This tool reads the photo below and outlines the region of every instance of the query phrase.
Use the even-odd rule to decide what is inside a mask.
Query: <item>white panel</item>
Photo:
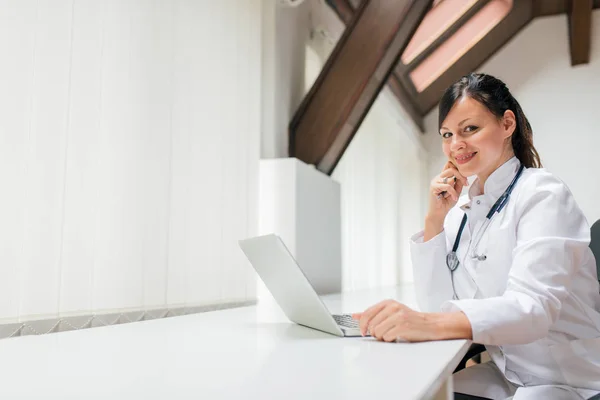
[[[341,289],[341,274],[342,270],[341,261],[341,212],[340,185],[328,176],[322,173],[300,161],[296,161],[295,175],[296,189],[296,258],[300,266],[319,294],[338,293]]]
[[[146,225],[147,238],[144,243],[144,300],[146,306],[162,304],[167,304],[167,289],[169,258],[169,247],[172,177],[173,110],[175,75],[174,62],[175,52],[174,37],[175,23],[173,2],[155,1],[154,14],[154,21],[155,25],[150,39],[155,45],[154,52],[163,62],[157,63],[150,61],[155,67],[155,75],[152,79],[152,83],[156,88],[155,108],[150,115],[154,115],[156,119],[150,128],[152,135],[152,142],[150,158],[151,164],[145,178],[150,186],[148,197],[156,199],[156,210],[149,209],[146,217],[151,222]],[[160,30],[155,28],[160,25]]]
[[[152,135],[152,147],[150,157],[151,163],[146,179],[151,185],[149,197],[156,199],[156,211],[149,209],[147,217],[153,223],[145,228],[152,236],[152,242],[149,237],[144,247],[145,287],[145,305],[149,306],[161,304],[166,304],[166,285],[168,258],[168,245],[171,175],[172,107],[173,100],[174,68],[173,60],[174,56],[173,36],[174,26],[174,8],[172,2],[155,1],[154,16],[154,25],[149,39],[154,45],[153,49],[155,56],[165,61],[159,63],[149,60],[155,67],[155,74],[150,83],[156,87],[155,98],[156,109],[151,111],[148,120],[153,122],[150,128]]]
[[[249,87],[248,91],[250,98],[244,105],[248,112],[247,130],[242,130],[245,140],[245,156],[246,162],[244,179],[246,183],[246,199],[244,220],[245,226],[241,236],[247,237],[256,235],[258,231],[258,214],[259,206],[258,202],[259,190],[259,161],[261,149],[261,104],[260,100],[262,83],[262,61],[253,56],[258,50],[262,55],[262,33],[263,23],[262,19],[264,2],[260,0],[254,0],[250,2],[251,6],[246,15],[249,27],[249,33],[243,37],[249,42],[243,46],[246,50],[244,59],[254,61],[246,64],[245,79]],[[247,263],[247,259],[236,246],[239,262],[241,269],[240,274],[245,274],[245,298],[248,300],[256,298],[257,294],[256,276],[254,270]]]
[[[296,183],[294,177],[296,160],[292,158],[285,158],[281,159],[260,159],[259,167],[258,225],[257,230],[259,235],[274,233],[281,237],[292,255],[296,256]],[[257,298],[261,301],[275,301],[270,293],[251,265],[247,262],[251,275],[257,279]],[[254,236],[248,233],[248,237]]]
[[[230,3],[228,7],[222,7],[228,18],[229,23],[221,27],[218,35],[223,36],[227,30],[223,29],[227,26],[233,34],[224,49],[230,60],[226,67],[227,75],[233,77],[221,85],[222,96],[218,102],[220,107],[225,107],[229,99],[235,109],[239,110],[236,118],[226,119],[220,127],[221,134],[228,139],[223,145],[227,150],[221,161],[222,185],[221,190],[222,206],[222,232],[221,251],[223,256],[220,271],[220,299],[228,299],[235,298],[240,289],[239,282],[240,273],[235,264],[238,254],[235,238],[237,225],[244,222],[240,221],[240,214],[244,213],[245,204],[240,204],[245,198],[245,183],[240,177],[242,172],[241,167],[246,163],[242,156],[245,139],[240,133],[249,128],[245,123],[248,111],[243,109],[244,99],[248,98],[247,83],[239,73],[244,67],[242,62],[243,42],[241,35],[247,34],[244,22],[239,20],[238,14],[244,7],[232,7]]]
[[[129,113],[126,117],[128,130],[124,134],[125,139],[123,159],[123,169],[127,177],[124,202],[126,213],[126,242],[131,246],[123,251],[127,256],[128,265],[124,266],[130,274],[125,274],[126,284],[123,288],[132,292],[130,307],[139,307],[144,304],[144,293],[145,281],[143,260],[145,256],[144,241],[151,234],[146,227],[148,210],[154,210],[154,216],[157,216],[156,199],[150,195],[147,179],[150,150],[150,127],[153,126],[155,117],[152,113],[155,99],[155,87],[152,78],[155,60],[146,56],[151,50],[149,41],[152,28],[153,2],[145,0],[128,0],[129,26],[129,69],[124,71],[128,76],[127,85],[123,87],[128,103],[124,109]],[[157,182],[161,182],[161,177],[156,175]]]
[[[20,313],[27,315],[54,315],[58,312],[60,275],[60,254],[62,235],[66,141],[68,136],[67,121],[69,102],[68,94],[70,67],[72,1],[63,0],[50,3],[40,1],[37,15],[32,93],[33,93],[30,112],[29,141],[26,157],[27,163],[25,204],[26,210],[24,247],[25,261],[20,273],[20,286],[21,290]]]
[[[261,0],[241,2],[211,2],[144,0],[63,0],[39,2],[10,0],[0,4],[0,51],[15,62],[0,64],[0,105],[8,114],[0,120],[0,177],[6,188],[0,207],[0,319],[27,319],[110,310],[218,302],[255,296],[254,276],[237,246],[237,240],[257,233],[258,161],[260,148]]]
[[[224,176],[222,165],[238,145],[228,134],[227,127],[244,112],[238,108],[226,87],[237,78],[229,72],[235,59],[230,45],[235,44],[236,27],[232,26],[232,17],[229,12],[227,2],[217,4],[213,2],[209,5],[195,5],[188,21],[193,37],[214,37],[215,40],[207,41],[201,49],[190,42],[189,56],[194,68],[189,74],[188,79],[193,90],[192,103],[195,110],[191,117],[191,130],[192,166],[189,199],[189,227],[187,241],[190,251],[190,258],[187,267],[186,303],[202,303],[221,298],[219,283],[225,257],[223,246],[225,220],[228,212],[234,211],[226,207],[227,200],[223,196],[223,187],[235,181],[235,175]],[[206,77],[215,77],[220,74],[226,78],[222,80],[211,79]],[[226,109],[231,113],[227,118],[222,114]],[[204,21],[199,25],[196,21]],[[238,91],[243,92],[243,86]]]
[[[220,107],[225,107],[230,100],[238,111],[238,118],[229,119],[221,128],[228,139],[225,154],[222,160],[223,182],[222,191],[223,225],[221,280],[221,296],[223,300],[244,298],[246,289],[245,284],[246,271],[242,267],[243,257],[236,241],[245,236],[247,196],[246,168],[249,164],[246,155],[247,137],[255,127],[249,124],[250,111],[246,105],[260,102],[260,92],[250,93],[250,80],[260,78],[247,75],[246,67],[252,64],[247,54],[256,50],[254,44],[260,42],[260,37],[253,42],[247,38],[254,36],[250,30],[248,14],[252,7],[252,2],[246,2],[243,7],[231,5],[224,9],[230,19],[228,26],[233,37],[226,49],[231,56],[231,61],[228,66],[228,76],[236,77],[221,85],[225,95],[221,97]],[[222,26],[222,35],[226,33],[226,26]]]
[[[297,198],[295,177],[296,165],[297,161],[293,158],[285,158],[281,159],[266,159],[260,160],[260,182],[258,234],[263,235],[274,233],[280,236],[292,254],[296,255],[296,219],[297,215],[295,211],[297,207],[296,202]]]
[[[3,194],[0,198],[0,274],[0,318],[14,318],[18,317],[19,291],[18,273],[24,266],[24,228],[26,208],[25,204],[27,184],[26,179],[28,173],[29,131],[33,90],[33,57],[36,37],[37,1],[28,0],[12,4],[0,3],[0,48],[0,53],[5,61],[0,63],[0,106],[2,113],[0,120],[0,181],[3,187]]]
[[[136,77],[134,91],[137,95],[133,103],[138,104],[139,119],[137,119],[139,164],[138,172],[140,189],[139,208],[139,234],[142,241],[141,254],[141,264],[143,268],[143,280],[144,306],[149,307],[166,304],[167,251],[169,198],[170,180],[171,112],[173,77],[173,6],[171,2],[137,0],[134,4],[132,20],[136,22],[132,30],[132,47],[135,51],[136,57],[132,59],[132,76]]]
[[[138,209],[141,198],[138,194],[139,186],[137,173],[140,155],[138,143],[138,134],[134,123],[137,110],[133,103],[136,100],[132,80],[131,60],[132,56],[131,42],[132,6],[131,1],[112,0],[107,2],[106,16],[104,15],[102,64],[101,137],[98,148],[98,155],[101,172],[98,180],[99,192],[96,218],[96,262],[94,268],[94,292],[93,305],[95,309],[109,309],[139,306],[143,302],[141,262],[141,250]]]
[[[280,236],[303,270],[319,294],[339,292],[341,287],[341,234],[340,185],[329,177],[300,161],[293,158],[260,160],[260,227],[259,234],[275,233]],[[261,300],[269,299],[270,295],[260,282],[258,293]]]
[[[97,148],[100,132],[101,65],[102,43],[102,21],[104,17],[104,3],[75,1],[73,11],[73,39],[71,61],[71,71],[69,88],[68,135],[66,158],[65,206],[63,232],[60,307],[61,313],[88,312],[91,307],[92,295],[92,283],[95,248],[94,243],[95,217],[98,193],[97,183],[99,170]]]
[[[183,1],[174,1],[175,28],[173,44],[174,58],[173,88],[174,92],[172,111],[172,144],[171,167],[171,187],[168,262],[167,295],[167,304],[185,304],[186,278],[187,266],[189,262],[189,247],[187,242],[189,221],[188,214],[191,203],[189,197],[192,172],[191,164],[192,158],[191,140],[192,136],[190,119],[195,111],[192,102],[192,90],[189,83],[189,78],[193,75],[194,67],[188,54],[191,44],[188,38],[192,37],[190,29],[191,22],[187,18],[189,11]]]

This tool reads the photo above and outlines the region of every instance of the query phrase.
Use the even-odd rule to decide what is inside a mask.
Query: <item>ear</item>
[[[505,137],[505,139],[511,137],[514,132],[516,128],[516,117],[512,110],[506,110],[502,119],[501,124],[504,131]]]

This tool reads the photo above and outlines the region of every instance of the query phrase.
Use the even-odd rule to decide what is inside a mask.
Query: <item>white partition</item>
[[[276,233],[281,237],[296,259],[304,272],[319,294],[333,293],[341,291],[341,236],[340,185],[329,177],[312,167],[294,158],[260,160],[259,218],[259,230],[260,234]]]

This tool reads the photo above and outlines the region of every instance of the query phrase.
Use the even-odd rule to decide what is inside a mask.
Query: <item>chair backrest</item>
[[[592,225],[591,230],[591,238],[590,247],[595,256],[598,275],[600,281],[600,219]]]

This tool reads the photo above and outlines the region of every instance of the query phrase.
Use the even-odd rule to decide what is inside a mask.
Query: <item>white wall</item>
[[[0,207],[0,316],[4,321],[96,312],[100,310],[146,309],[158,306],[212,303],[251,298],[255,295],[254,275],[237,247],[237,239],[255,234],[260,127],[261,39],[261,1],[167,1],[117,0],[108,1],[60,0],[52,1],[8,0],[0,8],[0,97],[0,180],[3,186]]]
[[[409,236],[421,229],[426,197],[423,183],[426,176],[426,165],[424,161],[424,150],[415,135],[419,134],[413,123],[400,116],[399,105],[391,93],[385,90],[377,99],[332,175],[341,184],[342,192],[343,286],[345,290],[388,286],[413,280],[408,242]]]
[[[333,173],[332,178],[341,184],[342,240],[342,290],[353,290],[392,285],[413,280],[408,243],[409,236],[421,229],[426,202],[427,154],[421,142],[422,134],[389,90],[385,88],[378,97]],[[306,59],[306,91],[309,90],[344,29],[343,25],[328,7],[313,2],[313,28]]]
[[[571,67],[569,52],[567,22],[566,16],[547,17],[535,20],[478,70],[498,77],[506,83],[522,106],[533,128],[534,142],[545,167],[562,179],[570,188],[590,223],[600,218],[600,185],[597,178],[600,171],[598,159],[600,152],[600,127],[597,116],[600,103],[600,10],[594,10],[593,15],[591,60],[589,64]],[[437,127],[437,109],[426,118],[428,148],[432,155],[429,165],[429,176],[434,176],[444,163]]]

